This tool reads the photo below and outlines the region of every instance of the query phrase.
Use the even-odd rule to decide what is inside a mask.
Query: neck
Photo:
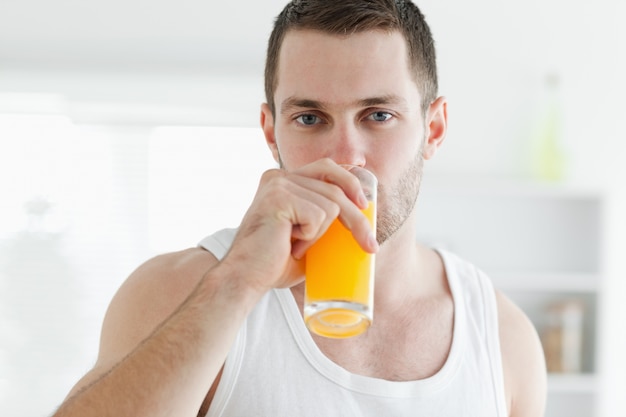
[[[407,221],[389,240],[382,244],[376,258],[376,276],[375,291],[377,304],[402,305],[402,300],[428,297],[447,291],[447,283],[441,259],[435,251],[420,244],[416,240],[416,226],[415,216],[411,216]]]

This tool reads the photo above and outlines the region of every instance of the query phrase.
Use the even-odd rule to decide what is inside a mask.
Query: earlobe
[[[433,158],[439,148],[445,139],[447,131],[447,101],[445,97],[438,97],[429,107],[426,117],[427,135],[423,150],[423,157],[427,160]]]
[[[279,164],[279,155],[278,146],[276,141],[274,125],[274,118],[270,108],[267,103],[263,103],[261,107],[260,120],[261,127],[264,133],[265,138],[266,142],[272,153],[274,160]]]

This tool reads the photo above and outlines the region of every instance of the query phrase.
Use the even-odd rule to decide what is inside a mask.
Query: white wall
[[[599,0],[592,2],[557,0],[535,0],[513,3],[494,0],[452,1],[423,0],[418,2],[431,24],[438,45],[441,93],[449,98],[450,131],[446,144],[436,160],[426,168],[434,175],[493,176],[525,179],[532,178],[533,142],[545,92],[543,82],[547,74],[558,74],[560,81],[563,141],[567,159],[565,182],[607,189],[611,197],[607,210],[606,262],[607,277],[601,314],[604,320],[601,330],[600,366],[605,378],[601,390],[601,416],[626,415],[626,355],[626,335],[623,329],[626,307],[621,295],[626,293],[626,269],[622,253],[626,247],[626,188],[620,184],[626,173],[626,128],[624,124],[626,81],[625,30],[621,20],[626,13],[626,3],[618,0]],[[147,146],[153,125],[187,125],[256,126],[258,106],[263,96],[258,63],[225,76],[223,67],[217,76],[203,68],[199,70],[118,71],[77,68],[45,70],[22,63],[12,65],[0,56],[0,92],[23,92],[60,94],[61,99],[53,102],[54,112],[67,115],[78,124],[91,126],[105,124],[117,126],[117,149],[125,143],[135,144],[139,152]],[[107,287],[108,293],[138,259],[150,253],[144,248],[136,251],[136,258],[121,263]],[[7,96],[0,98],[0,112],[17,105]],[[7,146],[7,137],[0,137],[0,147]],[[146,186],[138,179],[135,187]],[[4,384],[0,377],[0,394]],[[101,316],[93,313],[94,321]]]
[[[498,175],[518,177],[532,175],[529,159],[531,135],[542,79],[549,71],[560,75],[564,141],[568,159],[567,181],[601,187],[609,192],[606,229],[606,277],[604,298],[600,301],[602,322],[600,333],[599,367],[604,377],[600,390],[599,415],[606,417],[626,414],[626,355],[626,337],[622,323],[626,315],[626,265],[623,254],[626,243],[626,187],[622,184],[626,174],[626,127],[624,120],[626,89],[626,32],[622,19],[626,12],[626,3],[613,0],[588,1],[540,0],[513,3],[484,0],[476,2],[451,2],[423,1],[425,12],[430,19],[439,47],[442,93],[450,98],[451,129],[446,148],[433,164],[432,171]]]
[[[623,254],[626,243],[626,187],[622,184],[626,174],[626,127],[624,120],[626,89],[626,32],[622,20],[626,10],[625,2],[606,0],[593,2],[552,0],[515,3],[482,0],[477,2],[423,2],[426,15],[430,17],[439,48],[442,92],[450,98],[451,129],[446,148],[431,168],[434,172],[470,173],[519,177],[532,175],[529,158],[532,127],[543,77],[551,71],[559,74],[561,81],[563,136],[568,162],[566,181],[600,187],[609,191],[606,230],[606,277],[604,297],[600,300],[602,323],[600,333],[599,367],[604,379],[599,391],[599,416],[622,415],[626,413],[626,356],[626,336],[623,330],[623,321],[626,316],[626,265]]]

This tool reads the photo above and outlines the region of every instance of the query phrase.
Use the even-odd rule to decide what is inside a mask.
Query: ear
[[[271,111],[270,107],[267,103],[263,103],[261,107],[260,121],[261,127],[263,131],[265,136],[266,142],[272,153],[274,159],[278,164],[280,161],[278,146],[276,141],[274,125],[274,118]]]
[[[426,119],[425,121],[427,137],[423,149],[423,156],[425,160],[432,159],[445,139],[447,131],[447,101],[445,97],[439,97],[434,101],[432,102],[426,114]]]

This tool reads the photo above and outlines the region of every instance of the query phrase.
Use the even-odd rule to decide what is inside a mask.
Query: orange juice
[[[310,330],[319,334],[330,337],[347,337],[360,333],[369,327],[372,317],[373,279],[374,256],[364,251],[354,239],[351,232],[337,218],[322,237],[306,252],[306,263],[305,320]],[[370,202],[368,208],[362,211],[368,218],[375,229],[375,202]]]

